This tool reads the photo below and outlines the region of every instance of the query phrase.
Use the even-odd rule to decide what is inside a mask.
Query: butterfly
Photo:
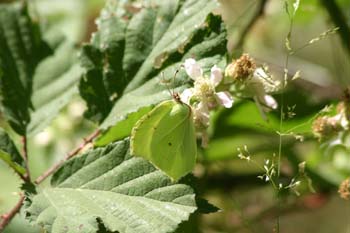
[[[192,110],[190,106],[182,102],[178,94],[174,92],[172,100],[163,101],[159,104],[147,114],[142,117],[135,125],[132,130],[130,141],[131,155],[143,157],[170,177],[171,179],[176,181],[193,170],[196,161],[197,149],[195,129]]]

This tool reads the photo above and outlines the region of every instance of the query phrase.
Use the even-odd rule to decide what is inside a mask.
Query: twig
[[[64,162],[77,154],[89,143],[100,134],[100,133],[99,129],[85,139],[83,143],[82,143],[75,149],[68,154],[60,161],[56,164],[54,165],[50,168],[48,170],[35,180],[35,183],[38,184],[40,183],[57,170]],[[25,198],[24,194],[20,194],[21,196],[19,200],[15,206],[9,212],[2,215],[1,214],[0,225],[0,233],[2,232],[16,214],[18,213],[22,206]],[[28,137],[24,136],[22,137],[23,147],[23,158],[25,161],[26,165],[27,175],[23,177],[22,177],[24,181],[30,181],[29,169],[28,164],[27,138]]]
[[[346,18],[337,4],[334,0],[320,0],[321,3],[325,8],[330,16],[331,19],[336,26],[339,27],[338,33],[345,47],[347,50],[350,57],[350,27],[348,26]]]
[[[19,194],[21,195],[19,200],[15,206],[9,212],[2,215],[1,214],[0,225],[0,232],[2,232],[6,226],[10,223],[11,219],[18,213],[22,206],[25,196],[23,194]]]
[[[59,169],[65,161],[66,161],[80,152],[83,148],[100,134],[100,131],[98,130],[96,131],[85,139],[84,140],[80,145],[69,153],[61,160],[55,164],[46,171],[35,180],[35,184],[39,184],[49,176]]]
[[[249,32],[253,27],[260,17],[264,15],[264,13],[265,7],[268,1],[269,0],[260,0],[260,2],[255,13],[247,24],[243,29],[239,38],[238,41],[234,47],[235,49],[240,48],[242,47],[247,36]]]

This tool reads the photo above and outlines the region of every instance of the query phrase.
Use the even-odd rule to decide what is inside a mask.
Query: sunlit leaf
[[[78,83],[82,73],[82,69],[79,64],[76,63],[77,59],[77,51],[75,45],[68,41],[63,41],[55,51],[55,54],[43,60],[37,67],[33,80],[33,93],[32,97],[33,109],[34,110],[31,114],[31,120],[27,128],[27,132],[33,135],[34,134],[44,129],[59,112],[63,107],[67,105],[74,95],[78,94]]]
[[[127,116],[143,107],[154,105],[166,99],[171,99],[168,89],[180,91],[189,85],[189,80],[182,69],[174,80],[174,73],[179,70],[183,61],[189,57],[195,57],[204,67],[206,72],[214,65],[223,60],[226,53],[226,32],[220,17],[210,14],[217,5],[216,1],[202,0],[198,1],[188,0],[186,1],[157,1],[157,7],[144,7],[127,22],[114,13],[108,7],[98,21],[99,29],[92,39],[91,44],[85,46],[82,51],[82,64],[87,69],[80,84],[80,91],[83,98],[87,101],[89,109],[85,114],[88,118],[102,122],[101,128],[105,130],[121,121],[125,122]],[[108,130],[105,137],[116,140],[112,133],[116,130]],[[123,31],[125,31],[125,36],[121,37]]]
[[[145,160],[138,157],[131,157],[129,153],[129,143],[127,139],[102,147],[88,151],[83,155],[67,162],[53,177],[51,183],[53,187],[44,189],[41,193],[31,198],[32,204],[27,210],[27,215],[30,220],[44,227],[49,232],[73,232],[77,231],[86,232],[98,232],[98,221],[102,222],[108,231],[117,231],[121,233],[137,233],[142,232],[159,233],[173,232],[182,221],[187,220],[190,214],[196,210],[196,205],[194,193],[191,187],[185,184],[177,183],[172,183],[168,177]]]

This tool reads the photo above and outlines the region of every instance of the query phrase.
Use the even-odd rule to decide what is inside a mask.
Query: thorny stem
[[[39,184],[49,176],[59,169],[63,163],[80,152],[83,148],[100,134],[100,130],[97,130],[89,136],[76,148],[69,153],[61,160],[55,164],[46,171],[35,180],[35,184]]]
[[[100,130],[96,130],[96,131],[86,138],[83,143],[82,143],[68,154],[61,160],[50,168],[35,180],[35,183],[38,184],[40,183],[53,173],[67,160],[79,153],[83,148],[100,134]],[[21,197],[15,206],[9,212],[2,215],[1,214],[0,225],[0,233],[2,232],[16,214],[18,213],[22,206],[25,197],[22,193],[21,195],[20,193]],[[28,164],[27,138],[28,137],[24,136],[22,137],[23,147],[23,159],[25,160],[27,172],[27,176],[24,177],[24,181],[30,181],[29,169]]]
[[[2,232],[6,226],[10,223],[11,219],[19,212],[22,206],[25,196],[22,194],[20,194],[20,198],[16,205],[7,213],[1,215],[0,224],[0,232]]]

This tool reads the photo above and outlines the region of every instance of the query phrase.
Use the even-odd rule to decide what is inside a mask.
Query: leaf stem
[[[23,152],[23,157],[25,164],[26,171],[26,175],[24,177],[24,181],[32,182],[31,181],[30,172],[28,158],[28,146],[27,137],[26,133],[22,136]]]
[[[39,184],[56,171],[61,167],[63,163],[77,154],[89,143],[93,141],[100,133],[100,130],[96,130],[96,131],[86,138],[84,140],[79,146],[66,155],[63,159],[59,161],[51,167],[36,179],[34,183]]]
[[[24,201],[25,196],[21,193],[20,196],[20,198],[16,205],[7,213],[1,215],[0,224],[0,231],[1,233],[8,224],[9,224],[12,219],[20,210]]]

